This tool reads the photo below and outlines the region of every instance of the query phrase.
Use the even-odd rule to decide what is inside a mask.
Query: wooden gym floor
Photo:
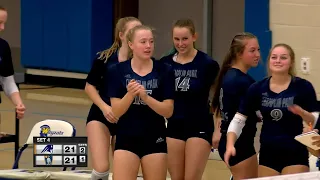
[[[65,120],[73,124],[76,128],[77,132],[77,136],[86,136],[85,125],[87,113],[88,113],[91,103],[87,96],[82,90],[62,88],[46,88],[41,86],[29,85],[21,85],[21,95],[27,109],[25,118],[20,121],[20,147],[25,143],[31,129],[35,123],[45,119],[60,119]],[[1,121],[0,128],[0,132],[15,133],[14,118],[14,108],[8,99],[1,91],[2,102],[0,105]],[[213,179],[226,180],[230,178],[230,172],[222,161],[216,160],[208,160],[203,179],[206,180]],[[14,143],[10,143],[6,144],[0,144],[0,158],[2,162],[0,164],[0,169],[9,169],[12,167],[14,160]],[[38,168],[33,168],[33,159],[32,154],[33,150],[32,147],[25,150],[20,160],[19,168],[36,169]],[[46,168],[46,170],[57,171],[63,168]],[[92,168],[89,156],[89,163],[87,168],[78,168],[81,169],[92,169]]]

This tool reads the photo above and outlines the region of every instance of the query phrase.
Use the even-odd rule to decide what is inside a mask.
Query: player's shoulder
[[[1,48],[5,47],[9,47],[9,43],[4,39],[0,38],[0,47],[3,47]]]
[[[154,58],[152,58],[154,65],[158,70],[160,72],[164,73],[168,72],[172,70],[172,65],[165,61],[157,60]]]
[[[205,66],[213,70],[214,68],[215,70],[219,69],[219,65],[218,62],[206,53],[200,50],[198,50],[198,55],[196,56],[202,60],[200,61],[204,63],[204,67]]]
[[[173,63],[173,58],[174,54],[170,54],[165,56],[164,56],[159,59],[160,62],[170,64],[172,61]]]
[[[250,89],[258,90],[259,89],[268,88],[269,86],[270,77],[266,77],[262,79],[255,82],[251,84]]]
[[[312,83],[308,80],[300,77],[294,76],[292,78],[292,84],[293,82],[294,86],[290,86],[296,88],[302,90],[300,91],[310,90],[314,89],[314,87]]]
[[[292,82],[299,85],[311,85],[312,83],[308,80],[297,76],[293,76],[292,78]]]

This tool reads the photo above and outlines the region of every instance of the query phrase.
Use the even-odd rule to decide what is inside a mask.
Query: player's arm
[[[93,102],[96,105],[102,110],[104,106],[109,106],[104,102],[100,96],[98,91],[97,88],[100,84],[101,82],[101,78],[104,74],[105,66],[104,65],[104,61],[99,59],[95,59],[93,63],[92,67],[86,79],[85,91],[88,96]]]
[[[23,104],[19,91],[14,78],[14,70],[12,61],[11,50],[9,45],[6,41],[4,47],[4,55],[2,58],[2,63],[5,68],[4,67],[3,72],[0,72],[0,82],[3,88],[5,94],[12,102],[15,106],[17,106]]]
[[[209,68],[207,71],[207,77],[209,78],[208,80],[211,85],[210,88],[210,92],[213,94],[215,87],[215,83],[220,70],[219,64],[214,60],[212,59],[210,59],[210,63],[208,67]],[[220,132],[221,121],[221,117],[220,110],[214,108],[211,100],[210,106],[212,110],[213,114],[213,118],[215,130],[216,132]]]
[[[320,111],[317,99],[315,90],[313,86],[309,81],[305,80],[303,80],[301,86],[297,87],[300,88],[300,87],[304,89],[300,89],[299,94],[299,97],[300,95],[302,101],[301,104],[295,105],[289,107],[289,110],[293,113],[300,116],[306,124],[307,124],[313,128],[317,125],[317,122],[319,118],[319,111]]]
[[[126,113],[132,103],[134,99],[134,95],[128,91],[126,87],[122,84],[121,74],[117,66],[116,65],[111,67],[107,73],[106,78],[107,79],[105,83],[108,83],[108,94],[110,98],[112,110],[114,115],[116,118],[120,118],[124,113]],[[128,87],[131,87],[131,85],[129,82]]]
[[[14,105],[22,104],[22,101],[19,92],[18,88],[15,82],[14,77],[15,76],[11,75],[6,77],[0,76],[0,82],[3,88],[4,92],[8,98],[12,101]]]
[[[234,117],[230,123],[230,124],[228,128],[227,139],[227,146],[230,145],[234,146],[234,145],[236,141],[240,136],[242,132],[242,130],[245,125],[247,118],[248,117],[244,115],[237,112]]]
[[[126,93],[123,98],[110,98],[111,102],[112,110],[115,116],[115,117],[119,118],[124,114],[126,113],[132,103],[135,97],[128,93]]]
[[[159,101],[150,96],[146,94],[142,96],[141,97],[142,100],[153,110],[158,114],[166,118],[170,118],[172,116],[174,108],[174,96],[175,86],[174,73],[171,67],[171,66],[168,65],[166,72],[163,74],[164,76],[161,81],[161,88],[163,96],[164,101]]]
[[[250,114],[254,114],[254,113],[257,109],[260,103],[259,102],[260,99],[259,94],[259,89],[257,88],[257,84],[255,83],[256,84],[252,84],[244,94],[245,94],[241,99],[238,111],[233,118],[228,128],[227,139],[227,145],[232,145],[233,147],[235,143],[238,138],[239,138],[246,123],[247,117]]]
[[[146,97],[141,97],[142,100],[153,110],[158,114],[166,118],[170,118],[172,116],[173,112],[173,101],[174,103],[173,99],[167,99],[163,101],[159,101],[148,95],[144,96]]]
[[[215,131],[220,132],[221,122],[222,119],[221,116],[220,112],[221,114],[220,110],[215,109],[217,110],[214,111],[213,117],[214,123]]]

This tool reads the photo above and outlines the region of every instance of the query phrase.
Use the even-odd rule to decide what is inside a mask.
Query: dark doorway
[[[139,14],[139,0],[115,0],[113,1],[114,11],[114,18],[113,20],[114,28],[118,20],[119,19],[123,17],[129,16],[133,16],[137,18],[138,18]]]

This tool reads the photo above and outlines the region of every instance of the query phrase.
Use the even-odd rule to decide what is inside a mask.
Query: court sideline
[[[77,136],[86,136],[85,127],[86,117],[91,104],[91,102],[83,91],[78,89],[56,88],[48,88],[32,85],[21,85],[21,94],[27,109],[27,111],[24,119],[20,121],[20,148],[26,140],[33,125],[38,122],[45,119],[60,119],[65,120],[73,124],[76,128],[77,132]],[[0,131],[10,133],[14,133],[14,107],[1,91],[1,94],[3,101],[0,105],[1,120]],[[208,180],[213,178],[222,180],[230,178],[230,173],[229,171],[222,161],[216,160],[208,160],[207,166],[202,180]],[[7,144],[0,144],[0,155],[2,162],[0,165],[0,169],[10,169],[14,161],[14,143],[9,143]],[[33,149],[28,147],[25,151],[20,160],[19,168],[32,169],[38,169],[33,167],[33,159],[32,155]],[[63,168],[46,168],[46,170],[57,171]],[[89,161],[88,168],[77,168],[80,169],[91,169],[91,161],[89,156]],[[260,146],[256,143],[257,148]]]

